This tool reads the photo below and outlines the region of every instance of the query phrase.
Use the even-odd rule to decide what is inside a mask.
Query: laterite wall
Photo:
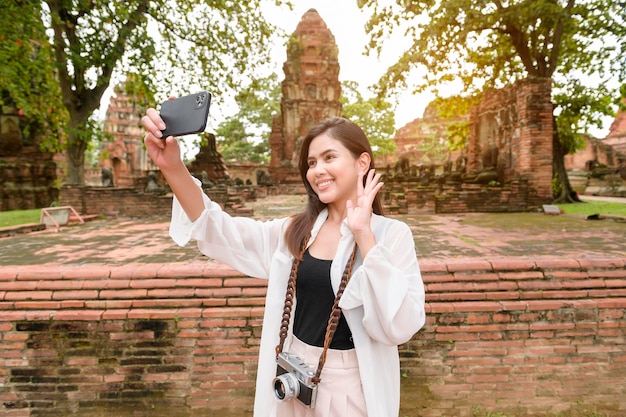
[[[27,416],[156,417],[250,416],[266,282],[249,278],[220,264],[197,262],[186,264],[154,264],[117,267],[88,265],[71,267],[0,267],[0,416],[15,417]],[[626,259],[505,258],[485,260],[420,261],[427,290],[428,321],[424,329],[400,349],[402,358],[402,416],[472,416],[475,407],[523,416],[541,416],[566,410],[594,410],[611,417],[626,416]]]

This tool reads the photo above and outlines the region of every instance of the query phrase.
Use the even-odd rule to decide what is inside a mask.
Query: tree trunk
[[[80,122],[70,121],[69,125],[66,151],[67,174],[64,183],[71,185],[84,185],[85,173],[84,161],[87,144],[80,136],[74,126],[80,125]]]
[[[555,122],[554,126],[553,143],[553,167],[554,177],[561,185],[561,189],[559,195],[556,195],[553,202],[557,204],[581,202],[573,188],[570,184],[564,161],[564,157],[567,153],[561,144]]]

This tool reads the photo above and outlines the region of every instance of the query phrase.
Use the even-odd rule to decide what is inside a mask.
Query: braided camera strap
[[[349,281],[356,258],[357,248],[356,243],[344,270],[328,322],[325,337],[323,350],[320,357],[316,373],[312,380],[313,383],[318,384],[321,380],[321,373],[326,360],[327,351],[338,326],[342,309],[339,306],[340,299]],[[294,259],[288,282],[279,335],[280,338],[279,343],[276,347],[276,355],[282,352],[287,335],[289,326],[295,292],[297,271],[307,243],[305,240],[300,258]]]

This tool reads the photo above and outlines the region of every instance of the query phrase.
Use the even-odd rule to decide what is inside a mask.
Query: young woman
[[[203,193],[198,182],[190,175],[181,159],[179,145],[174,137],[162,138],[160,130],[165,127],[157,112],[151,108],[141,121],[148,131],[145,142],[150,156],[161,170],[175,195],[170,233],[175,242],[181,246],[194,239],[203,253],[250,276],[268,279],[268,284],[259,358],[254,416],[303,416],[398,417],[400,401],[400,372],[397,346],[409,340],[425,323],[424,290],[410,227],[399,221],[383,217],[378,193],[383,185],[374,170],[371,148],[363,131],[355,124],[343,118],[330,118],[315,126],[303,140],[299,160],[299,170],[308,194],[308,203],[304,212],[291,217],[265,222],[229,216]],[[311,372],[304,382],[296,382],[301,394],[290,391],[293,370],[303,367],[296,358],[285,363],[286,353],[296,355]],[[287,371],[287,380],[277,376],[277,369]]]

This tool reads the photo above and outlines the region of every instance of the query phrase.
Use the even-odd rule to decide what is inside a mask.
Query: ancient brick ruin
[[[542,204],[552,199],[552,162],[553,106],[551,102],[551,79],[526,79],[504,89],[487,92],[483,101],[471,111],[470,120],[471,130],[467,151],[467,172],[495,169],[498,181],[503,184],[514,180],[527,179],[531,192],[529,204]]]
[[[611,126],[607,137],[603,139],[597,139],[589,136],[585,137],[585,147],[572,155],[566,155],[565,164],[571,184],[576,191],[582,194],[626,197],[626,112],[620,111]]]
[[[405,158],[409,164],[420,164],[429,163],[443,166],[447,160],[455,161],[462,155],[462,151],[450,151],[447,145],[448,141],[446,130],[450,125],[469,121],[469,114],[460,114],[452,120],[447,120],[440,117],[435,103],[431,102],[426,108],[422,118],[417,118],[397,130],[394,139],[396,143],[396,150],[393,156],[384,160],[376,159],[377,166],[385,166]]]
[[[113,139],[109,141],[105,140],[102,152],[102,186],[133,187],[137,178],[145,177],[147,172],[156,168],[143,148],[144,129],[140,124],[141,112],[137,107],[134,99],[125,90],[125,84],[123,83],[114,88],[115,93],[111,98],[106,113],[104,128],[106,133]]]
[[[16,108],[4,105],[4,114],[0,114],[0,211],[46,207],[52,204],[58,199],[57,178],[57,166],[54,160],[54,154],[40,150],[40,138],[36,132],[25,130],[27,121]]]
[[[470,132],[465,155],[459,154],[455,160],[449,159],[444,163],[413,163],[406,157],[400,160],[393,169],[388,168],[385,174],[386,190],[383,194],[385,203],[391,212],[407,212],[412,208],[421,208],[439,213],[468,212],[517,212],[537,209],[552,200],[552,105],[550,101],[551,87],[550,79],[537,80],[524,80],[504,89],[485,92],[483,100],[469,112]],[[419,131],[420,126],[412,126],[413,131]],[[402,150],[410,149],[407,144],[403,144]]]
[[[274,118],[270,136],[271,156],[269,171],[273,181],[277,183],[301,181],[297,169],[297,161],[298,141],[315,125],[323,119],[341,114],[341,105],[339,101],[341,87],[338,77],[339,72],[338,49],[333,35],[315,9],[310,9],[303,16],[292,36],[287,49],[287,59],[283,66],[285,76],[282,86],[281,113]]]

